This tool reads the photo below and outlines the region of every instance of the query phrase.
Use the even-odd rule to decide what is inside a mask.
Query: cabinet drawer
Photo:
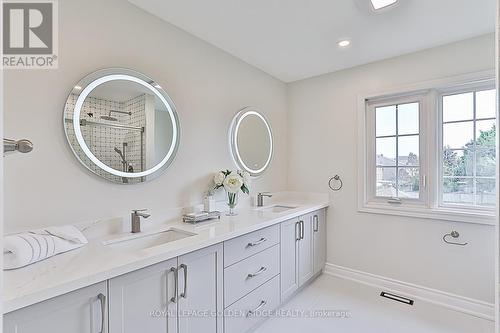
[[[224,242],[224,267],[227,267],[239,261],[259,252],[276,244],[279,243],[279,225],[275,225],[270,227],[253,232]]]
[[[261,315],[261,311],[266,312],[276,309],[279,305],[280,294],[279,275],[278,275],[260,287],[249,294],[232,305],[226,310],[225,325],[225,333],[242,333],[246,332],[266,319],[266,317]],[[252,315],[251,310],[258,309]]]
[[[279,273],[279,245],[276,245],[251,257],[237,263],[229,267],[224,270],[224,292],[225,308],[251,291],[255,289]]]

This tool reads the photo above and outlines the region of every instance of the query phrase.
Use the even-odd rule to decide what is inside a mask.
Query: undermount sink
[[[274,205],[272,206],[263,208],[262,210],[263,212],[280,213],[291,209],[298,208],[293,206],[279,205]]]
[[[182,239],[193,236],[196,234],[176,229],[169,229],[164,231],[153,233],[146,233],[128,234],[124,236],[111,239],[102,242],[104,246],[109,246],[113,248],[120,248],[128,250],[138,250],[145,249],[157,246]]]

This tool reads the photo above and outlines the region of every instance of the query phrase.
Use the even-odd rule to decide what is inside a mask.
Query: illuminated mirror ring
[[[229,136],[230,151],[234,162],[240,169],[248,172],[251,176],[256,177],[262,175],[269,166],[272,160],[274,152],[274,143],[272,131],[270,124],[264,115],[253,107],[246,107],[238,112],[233,119],[230,127]]]
[[[140,73],[128,69],[116,68],[110,68],[95,72],[82,79],[73,89],[71,94],[78,96],[71,111],[66,109],[64,115],[66,135],[73,151],[79,160],[90,170],[96,173],[94,169],[84,162],[79,154],[80,150],[96,166],[106,172],[115,176],[129,179],[138,178],[144,179],[163,168],[165,168],[172,162],[178,148],[180,135],[179,122],[175,106],[166,92],[156,83],[148,77]],[[113,81],[127,81],[142,86],[152,93],[154,97],[158,99],[167,112],[171,128],[171,142],[167,149],[164,157],[155,165],[149,169],[138,172],[126,172],[115,169],[102,162],[92,151],[87,144],[81,129],[81,117],[82,109],[87,98],[96,88],[104,84]],[[72,110],[72,129],[73,133],[78,145],[72,145],[66,124],[70,114]]]

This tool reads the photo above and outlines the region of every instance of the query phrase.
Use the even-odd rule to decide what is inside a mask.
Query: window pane
[[[377,172],[376,179],[377,177],[376,192],[376,196],[383,197],[397,197],[396,184],[396,168],[377,168]]]
[[[477,176],[488,177],[495,177],[496,168],[495,151],[494,149],[479,149],[476,153],[476,170]]]
[[[443,147],[446,149],[453,149],[466,148],[466,144],[472,144],[473,140],[473,121],[469,122],[465,122],[445,124],[443,126]]]
[[[407,136],[398,138],[398,160],[400,166],[419,166],[419,136],[417,135],[415,136]]]
[[[462,120],[469,120],[473,119],[474,101],[472,92],[468,93],[460,94],[445,96],[443,98],[443,122],[455,121]]]
[[[476,185],[476,201],[478,205],[485,206],[496,206],[496,183],[495,179],[478,179]]]
[[[479,146],[487,146],[494,147],[496,143],[495,140],[495,120],[485,120],[481,121],[476,121],[476,144]]]
[[[382,166],[396,166],[396,137],[391,137],[389,138],[380,138],[376,139],[376,155],[377,165]]]
[[[443,202],[447,203],[466,204],[473,204],[473,183],[472,179],[456,178],[445,178],[443,186]]]
[[[376,136],[381,136],[396,135],[396,106],[394,105],[392,106],[380,107],[376,108]]]
[[[480,91],[476,92],[476,119],[487,118],[492,118],[496,117],[495,104],[496,97],[496,93],[495,89],[490,90]]]
[[[419,103],[410,103],[408,104],[402,104],[398,106],[398,135],[413,134],[419,134]]]
[[[469,150],[443,150],[443,175],[446,176],[460,177],[467,176],[473,176],[473,161],[474,155],[473,151]]]
[[[420,176],[419,172],[419,168],[398,168],[398,198],[407,198],[418,199],[419,197]]]

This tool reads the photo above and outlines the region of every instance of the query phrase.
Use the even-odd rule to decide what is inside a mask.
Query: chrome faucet
[[[259,192],[257,196],[257,207],[262,207],[263,205],[263,197],[272,197],[272,195],[267,192]]]
[[[132,233],[137,233],[141,232],[141,217],[146,218],[150,217],[152,215],[145,213],[141,213],[148,210],[146,209],[142,209],[140,210],[133,210],[131,216],[131,225]]]

